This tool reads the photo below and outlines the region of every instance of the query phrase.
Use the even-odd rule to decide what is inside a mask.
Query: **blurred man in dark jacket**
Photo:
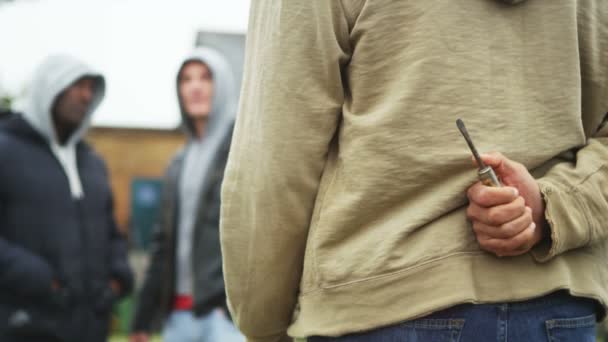
[[[128,264],[126,242],[118,232],[114,221],[112,196],[105,164],[82,139],[90,124],[92,114],[104,96],[105,85],[104,78],[79,61],[67,56],[51,56],[44,61],[35,74],[31,87],[30,99],[23,115],[13,115],[0,123],[0,340],[4,342],[54,341],[81,342],[107,341],[111,307],[115,299],[129,292],[132,286],[132,274]]]

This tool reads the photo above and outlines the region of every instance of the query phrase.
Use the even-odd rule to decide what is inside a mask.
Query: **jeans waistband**
[[[444,314],[452,314],[464,310],[468,310],[474,307],[478,308],[483,307],[499,307],[513,311],[522,311],[539,309],[545,307],[550,307],[562,305],[578,306],[582,307],[593,308],[599,315],[601,312],[600,306],[595,300],[588,298],[572,296],[567,290],[559,290],[546,295],[531,299],[522,301],[505,302],[481,304],[473,304],[469,303],[457,305],[453,307],[433,313],[431,316],[444,316]]]

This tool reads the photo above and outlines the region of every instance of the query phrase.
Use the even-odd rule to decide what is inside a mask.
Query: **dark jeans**
[[[487,342],[494,341],[541,342],[545,341],[554,342],[596,342],[596,303],[592,300],[572,297],[565,292],[561,291],[540,298],[521,302],[476,305],[470,304],[459,305],[422,318],[367,332],[334,338],[326,337],[312,337],[307,340],[313,342],[333,341],[338,342],[452,342]]]

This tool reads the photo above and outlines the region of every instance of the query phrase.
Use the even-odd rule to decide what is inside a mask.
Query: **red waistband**
[[[176,295],[174,298],[173,305],[173,309],[176,310],[180,310],[189,311],[193,309],[193,297],[188,295]]]

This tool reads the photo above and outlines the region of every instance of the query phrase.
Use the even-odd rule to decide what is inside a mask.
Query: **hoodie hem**
[[[601,277],[582,265],[596,263],[594,256],[580,252],[573,252],[543,264],[535,262],[530,254],[508,259],[502,259],[485,253],[458,255],[426,264],[408,271],[400,272],[342,286],[335,286],[299,296],[299,313],[288,330],[291,337],[338,336],[371,330],[426,316],[434,312],[467,303],[477,304],[511,302],[533,299],[558,290],[569,290],[572,295],[598,300],[605,312],[608,294],[602,286]]]

